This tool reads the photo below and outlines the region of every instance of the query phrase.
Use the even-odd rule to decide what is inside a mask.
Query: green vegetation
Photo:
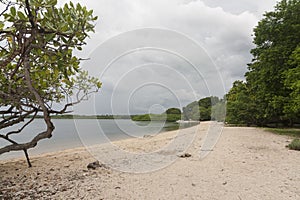
[[[233,86],[227,95],[227,110],[226,121],[231,124],[242,124],[264,126],[292,126],[296,124],[300,124],[300,35],[300,0],[283,0],[276,5],[275,11],[265,13],[264,18],[260,21],[258,25],[254,30],[254,43],[256,46],[251,52],[253,56],[253,60],[248,66],[249,71],[245,74],[246,82],[238,81],[234,82]]]
[[[298,138],[299,139],[294,139],[288,146],[288,148],[292,150],[296,150],[300,151],[300,139]]]
[[[296,150],[300,150],[300,129],[288,129],[284,128],[286,129],[273,128],[270,128],[266,129],[266,130],[276,134],[283,135],[292,136],[290,137],[295,137],[291,143],[287,146],[289,149]]]
[[[150,114],[138,115],[132,116],[132,120],[137,121],[163,121],[174,122],[180,120],[206,121],[211,120],[224,121],[225,119],[225,100],[221,99],[217,97],[211,96],[212,97],[207,97],[203,98],[198,101],[193,102],[184,107],[183,106],[183,111],[181,114],[181,110],[177,108],[173,108],[167,109],[164,113],[160,114]]]
[[[211,120],[224,121],[225,117],[225,101],[222,99],[218,99],[220,98],[212,96],[210,97],[203,98],[198,101],[193,102],[189,104],[185,107],[183,107],[183,119],[185,120],[206,121]]]
[[[166,117],[166,121],[171,122],[175,122],[179,120],[181,120],[182,116],[181,114],[182,114],[180,109],[176,108],[169,108],[171,109],[167,109],[165,113],[167,118]]]
[[[130,118],[135,121],[161,121],[174,122],[181,119],[181,110],[177,108],[169,108],[171,109],[167,109],[164,113],[160,114],[153,114],[135,115]]]
[[[136,115],[132,116],[132,118],[130,118],[134,121],[166,121],[166,114],[164,113],[162,114],[152,114]]]
[[[283,129],[275,128],[270,128],[266,129],[266,130],[279,135],[285,135],[293,137],[299,137],[300,139],[300,129],[289,129],[283,128],[285,129],[281,128]]]
[[[75,5],[71,2],[59,7],[56,0],[13,0],[9,1],[0,1],[1,6],[0,17],[0,41],[1,45],[0,54],[0,129],[1,131],[0,138],[6,141],[4,146],[0,148],[0,154],[6,153],[12,151],[24,151],[26,157],[29,165],[31,166],[28,155],[27,150],[35,147],[40,140],[52,137],[52,133],[55,127],[51,120],[51,115],[67,113],[69,107],[82,101],[88,99],[90,92],[97,92],[101,86],[101,82],[97,78],[88,76],[88,73],[80,68],[80,58],[74,56],[74,50],[82,50],[90,33],[94,31],[94,24],[97,19],[92,10],[88,10],[85,6],[81,6],[79,3]],[[23,130],[33,121],[38,114],[42,115],[46,127],[44,131],[37,133],[33,139],[24,143],[17,142],[12,135],[21,134]],[[7,127],[15,128],[15,131],[7,131]],[[24,122],[24,118],[32,116],[29,121]],[[69,100],[74,96],[73,101]]]

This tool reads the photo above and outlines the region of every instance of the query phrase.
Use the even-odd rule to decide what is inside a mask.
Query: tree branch
[[[38,112],[39,111],[35,111],[35,113],[30,120],[26,123],[19,129],[16,131],[12,131],[7,133],[6,136],[7,137],[8,137],[13,134],[18,134],[19,133],[32,122],[35,118]]]
[[[45,131],[40,133],[36,136],[29,142],[21,144],[14,144],[8,145],[0,149],[0,155],[7,152],[13,151],[17,151],[24,150],[32,148],[36,146],[38,142],[39,141],[46,138],[51,138],[52,136],[51,134],[53,130],[49,129],[48,129]],[[1,137],[3,138],[3,136],[0,136]]]
[[[9,109],[0,111],[0,114],[11,114],[14,107],[15,106],[10,106]]]
[[[31,114],[35,112],[35,110],[31,110],[33,111],[28,111],[26,114],[22,115],[9,117],[9,119],[5,119],[1,121],[0,125],[0,129],[6,128],[14,125],[20,122],[25,121],[23,120]],[[13,118],[19,118],[15,120],[11,120],[13,119],[15,119]]]
[[[28,13],[27,12],[29,19],[29,21],[33,29],[37,28],[36,27],[36,25],[34,21],[34,16],[32,14],[29,2],[28,0],[25,0],[26,9]]]
[[[6,5],[6,7],[0,14],[1,17],[8,9],[12,4],[13,6],[13,3],[12,2],[8,2]],[[1,3],[5,4],[2,0]]]

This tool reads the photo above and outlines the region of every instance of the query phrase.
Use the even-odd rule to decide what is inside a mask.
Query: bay
[[[35,155],[68,149],[85,146],[94,145],[119,140],[131,138],[142,137],[146,135],[152,135],[171,130],[175,130],[179,128],[179,124],[172,122],[162,122],[158,121],[150,122],[135,122],[131,120],[108,120],[86,119],[52,119],[55,126],[52,138],[41,140],[35,148],[29,150],[29,155]],[[38,133],[45,130],[45,124],[43,119],[37,119],[29,125],[21,134],[13,135],[12,138],[19,142],[28,142]],[[24,157],[23,152],[11,152],[0,155],[0,160],[3,160],[20,157]],[[2,147],[9,144],[5,140],[0,140],[0,146]],[[10,128],[4,131],[14,130]]]

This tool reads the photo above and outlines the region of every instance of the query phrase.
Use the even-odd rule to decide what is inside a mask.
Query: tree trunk
[[[33,166],[32,165],[30,161],[29,155],[28,154],[27,149],[22,150],[24,151],[25,155],[28,165],[29,168]]]

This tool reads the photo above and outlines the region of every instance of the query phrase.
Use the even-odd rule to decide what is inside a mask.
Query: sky
[[[275,0],[161,0],[148,1],[128,0],[117,1],[101,0],[96,1],[86,0],[79,2],[94,10],[95,15],[99,16],[96,26],[96,32],[91,37],[80,56],[91,59],[84,62],[82,66],[103,82],[103,86],[99,93],[88,101],[74,108],[75,113],[98,114],[123,114],[160,113],[171,107],[177,107],[181,108],[189,103],[204,97],[213,95],[221,97],[230,89],[234,80],[244,80],[244,74],[247,69],[247,63],[251,62],[250,50],[255,47],[252,43],[253,37],[253,29],[266,11],[272,11],[276,3]]]
[[[82,103],[74,108],[75,114],[125,114],[160,113],[171,107],[181,108],[191,102],[207,96],[217,96],[222,97],[231,87],[234,80],[244,80],[244,74],[247,69],[247,63],[251,62],[250,50],[255,47],[252,43],[253,37],[253,29],[262,18],[264,12],[273,10],[276,0],[155,0],[151,1],[131,0],[80,0],[72,2],[78,2],[94,10],[94,14],[99,17],[96,23],[96,32],[91,34],[82,52],[75,52],[80,57],[90,59],[82,63],[82,68],[89,71],[90,75],[96,76],[104,83],[99,93],[90,97],[89,101]],[[58,0],[60,5],[68,1]]]

